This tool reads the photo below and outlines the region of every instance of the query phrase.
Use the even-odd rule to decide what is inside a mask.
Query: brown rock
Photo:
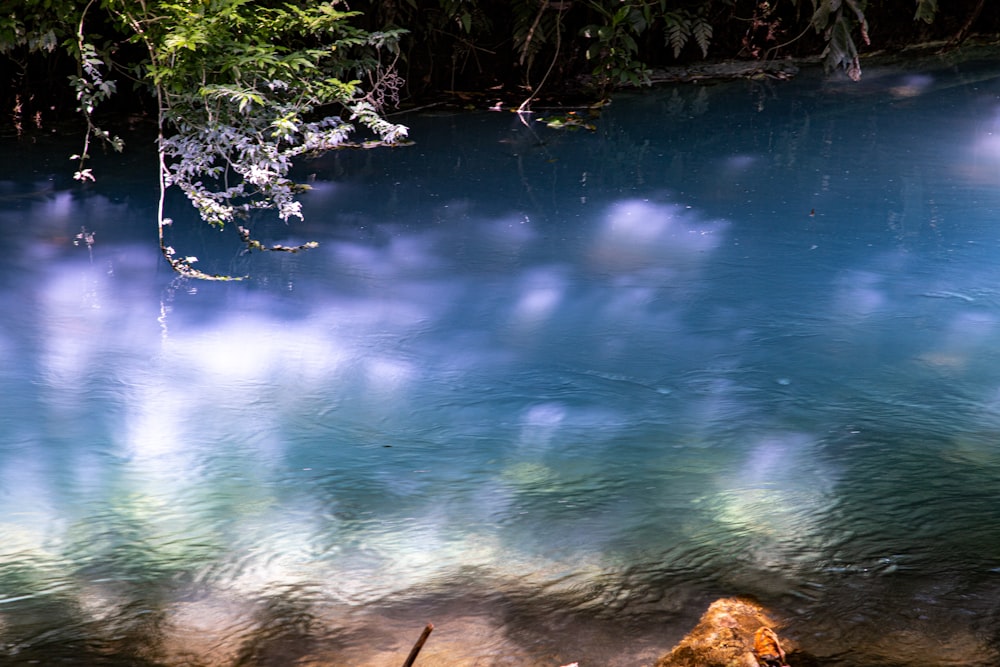
[[[738,598],[723,598],[712,603],[694,628],[666,655],[656,663],[656,667],[756,667],[784,664],[784,653],[773,630],[775,623],[761,606],[749,600]],[[757,649],[768,652],[755,657],[755,638]],[[778,660],[771,662],[772,655]]]

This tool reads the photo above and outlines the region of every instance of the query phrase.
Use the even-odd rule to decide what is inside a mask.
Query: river
[[[139,130],[123,154],[95,158],[96,184],[72,183],[72,136],[0,144],[0,664],[400,666],[427,621],[436,625],[416,665],[645,665],[672,648],[717,596],[751,595],[784,620],[782,634],[826,666],[996,665],[1000,651],[1000,69],[990,62],[940,63],[919,71],[871,68],[859,84],[807,71],[791,82],[757,80],[687,85],[617,96],[588,130],[561,130],[506,112],[422,112],[403,117],[416,144],[405,148],[338,152],[302,164],[305,222],[255,221],[254,234],[272,244],[320,243],[303,253],[246,253],[233,232],[203,226],[180,198],[170,200],[168,242],[204,270],[248,277],[223,283],[183,280],[164,263],[156,243],[154,153]]]

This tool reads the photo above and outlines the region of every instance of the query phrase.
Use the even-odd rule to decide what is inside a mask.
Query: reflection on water
[[[0,280],[0,663],[399,665],[427,620],[437,625],[419,664],[643,665],[671,647],[715,596],[752,594],[789,621],[787,635],[831,665],[996,664],[1000,559],[1000,267],[995,258],[997,75],[968,65],[965,72],[875,73],[865,89],[812,78],[778,86],[760,82],[672,90],[615,102],[594,135],[561,134],[496,113],[411,119],[418,145],[406,150],[330,155],[307,166],[316,179],[302,226],[258,225],[258,234],[287,243],[316,239],[321,247],[299,255],[239,254],[233,239],[175,214],[173,245],[201,258],[205,270],[252,275],[243,283],[203,284],[176,279],[157,256],[148,188],[110,172],[96,187],[80,191],[40,158],[38,171],[0,183],[0,236],[7,255]]]

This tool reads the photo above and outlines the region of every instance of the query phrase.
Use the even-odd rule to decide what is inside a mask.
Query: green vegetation
[[[1000,8],[985,8],[985,0],[957,0],[939,7],[935,0],[636,0],[399,0],[351,4],[362,11],[367,26],[398,25],[410,31],[401,41],[400,69],[412,98],[443,90],[521,89],[525,96],[536,95],[542,86],[562,98],[580,91],[600,97],[618,86],[645,84],[655,69],[708,58],[770,60],[792,57],[821,56],[829,70],[841,69],[853,77],[860,76],[860,55],[865,51],[894,49],[935,40],[959,42],[973,30],[994,33],[1000,25]]]
[[[365,146],[401,144],[407,129],[386,119],[385,112],[402,101],[414,102],[449,91],[491,92],[526,111],[542,92],[564,98],[600,99],[619,86],[648,84],[653,68],[713,57],[767,61],[792,56],[822,56],[827,67],[859,80],[861,49],[886,49],[934,39],[961,41],[975,28],[994,30],[1000,15],[995,7],[984,13],[985,0],[961,0],[942,10],[936,0],[649,0],[405,0],[308,2],[304,0],[95,0],[11,0],[0,12],[0,55],[6,56],[10,76],[0,93],[20,135],[24,120],[44,107],[58,109],[67,95],[87,126],[73,177],[82,182],[97,178],[88,163],[94,142],[122,151],[123,140],[97,122],[99,112],[111,108],[152,108],[158,126],[161,193],[159,224],[162,253],[175,269],[190,276],[212,278],[194,268],[195,257],[181,257],[164,239],[163,194],[173,185],[182,190],[207,223],[221,228],[233,222],[248,249],[296,251],[310,246],[263,246],[239,222],[254,210],[271,209],[283,220],[302,216],[297,194],[304,188],[287,177],[295,158],[350,145],[356,128],[371,135]]]
[[[104,141],[119,151],[124,143],[94,122],[96,108],[119,90],[114,77],[135,82],[155,100],[160,178],[159,228],[162,253],[176,270],[192,277],[221,279],[193,268],[196,257],[181,257],[165,242],[163,229],[171,223],[163,211],[165,192],[172,185],[182,190],[207,223],[221,228],[258,209],[273,209],[282,220],[302,216],[296,193],[303,189],[287,177],[295,157],[345,146],[357,123],[371,131],[378,142],[392,145],[406,138],[406,128],[389,122],[379,113],[386,100],[396,101],[399,79],[391,68],[401,30],[365,31],[350,23],[359,13],[339,10],[338,3],[273,3],[244,0],[91,0],[85,5],[55,0],[25,1],[30,11],[4,16],[0,31],[0,48],[10,53],[18,48],[51,53],[62,47],[77,62],[77,72],[68,79],[88,128],[74,178],[83,182],[96,177],[87,165],[92,140]],[[240,235],[252,249],[271,249],[254,240],[242,226]],[[299,250],[278,245],[275,250]]]

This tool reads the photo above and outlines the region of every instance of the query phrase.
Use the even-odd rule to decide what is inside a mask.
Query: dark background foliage
[[[860,55],[930,43],[944,49],[970,38],[991,39],[1000,31],[1000,4],[978,0],[955,0],[939,4],[934,0],[378,0],[354,0],[348,7],[362,14],[353,21],[369,32],[395,26],[406,30],[395,66],[406,82],[401,94],[403,104],[419,104],[461,91],[466,95],[494,91],[515,98],[543,89],[556,97],[599,96],[620,85],[642,85],[654,69],[716,60],[735,59],[759,62],[826,55],[828,67],[848,69],[855,49]],[[0,101],[8,120],[25,126],[71,115],[78,104],[66,78],[78,73],[79,63],[71,45],[84,5],[67,0],[8,0],[0,12]],[[118,94],[101,107],[105,111],[150,112],[152,106],[142,87],[130,84],[144,53],[128,40],[131,36],[99,9],[115,6],[112,0],[96,1],[90,6],[86,28],[89,38],[117,69]],[[821,25],[823,15],[841,19],[840,25]]]

